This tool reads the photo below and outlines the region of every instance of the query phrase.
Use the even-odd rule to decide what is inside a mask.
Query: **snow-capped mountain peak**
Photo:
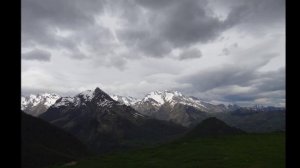
[[[138,99],[128,96],[128,97],[116,95],[111,95],[110,97],[114,100],[120,102],[122,104],[124,104],[128,106],[134,105],[135,103],[139,101]]]
[[[202,102],[202,101],[196,98],[183,95],[183,94],[177,91],[174,91],[166,90],[164,91],[157,91],[151,92],[144,97],[141,101],[144,102],[153,102],[154,99],[154,101],[153,105],[160,106],[166,103],[168,103],[172,106],[173,106],[178,103],[195,107],[205,111],[207,110],[207,108]]]
[[[163,95],[164,94],[160,91],[153,91],[155,92],[151,92],[145,96],[142,100],[143,101],[151,101],[153,100],[160,105],[164,104],[165,102]]]
[[[172,91],[166,90],[164,91],[155,91],[151,92],[145,96],[142,100],[143,101],[150,101],[154,100],[159,105],[161,105],[167,102],[171,102],[175,99],[177,98],[178,99],[179,97],[183,97],[183,95],[181,93],[177,91]]]
[[[99,106],[103,107],[106,106],[110,106],[114,103],[116,103],[112,98],[100,89],[98,88],[97,87],[94,91],[90,90],[87,90],[80,93],[73,97],[63,97],[55,103],[53,107],[55,108],[59,108],[61,106],[70,106],[70,105],[74,107],[80,106],[84,106],[93,101],[95,101],[98,107]],[[117,103],[119,103],[118,101]]]

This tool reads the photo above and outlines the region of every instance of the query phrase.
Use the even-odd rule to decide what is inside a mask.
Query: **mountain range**
[[[265,132],[281,130],[285,130],[285,108],[281,107],[265,107],[260,105],[256,105],[251,107],[241,107],[237,105],[229,105],[219,104],[217,105],[206,102],[192,96],[187,96],[177,91],[170,91],[167,90],[163,91],[154,91],[147,94],[141,99],[130,97],[115,95],[107,96],[120,104],[132,107],[138,114],[160,120],[170,121],[174,123],[179,124],[185,127],[192,127],[209,117],[216,117],[225,121],[232,126],[237,127],[249,132]],[[77,105],[81,100],[75,97],[61,97],[56,94],[51,94],[45,93],[40,95],[31,95],[28,97],[22,97],[22,108],[25,112],[34,116],[38,116],[46,111],[51,105],[55,106],[59,106],[64,103],[69,104],[72,102]],[[61,101],[55,102],[61,98]],[[104,103],[104,106],[109,105]]]

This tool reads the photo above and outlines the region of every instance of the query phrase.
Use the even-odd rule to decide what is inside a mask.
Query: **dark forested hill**
[[[64,162],[69,161],[90,155],[85,146],[76,138],[70,134],[38,118],[33,117],[22,112],[21,119],[21,160],[22,168],[39,168],[47,166],[52,164]]]

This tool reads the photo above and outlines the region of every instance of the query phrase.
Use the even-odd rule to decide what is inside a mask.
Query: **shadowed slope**
[[[87,149],[80,141],[70,134],[42,120],[31,116],[26,114],[22,111],[21,118],[21,141],[21,148],[22,168],[38,168],[47,166],[52,164],[64,162],[73,160],[89,155]]]
[[[210,117],[210,118],[204,120],[199,124],[193,128],[190,132],[188,132],[186,136],[191,137],[196,137],[213,136],[228,135],[241,134],[245,133],[245,132],[241,130],[234,127],[232,127],[228,125],[224,122],[214,117]]]

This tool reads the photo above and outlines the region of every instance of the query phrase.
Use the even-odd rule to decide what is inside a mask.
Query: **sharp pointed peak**
[[[102,90],[98,87],[97,86],[94,90],[95,95],[96,93],[105,92]]]

